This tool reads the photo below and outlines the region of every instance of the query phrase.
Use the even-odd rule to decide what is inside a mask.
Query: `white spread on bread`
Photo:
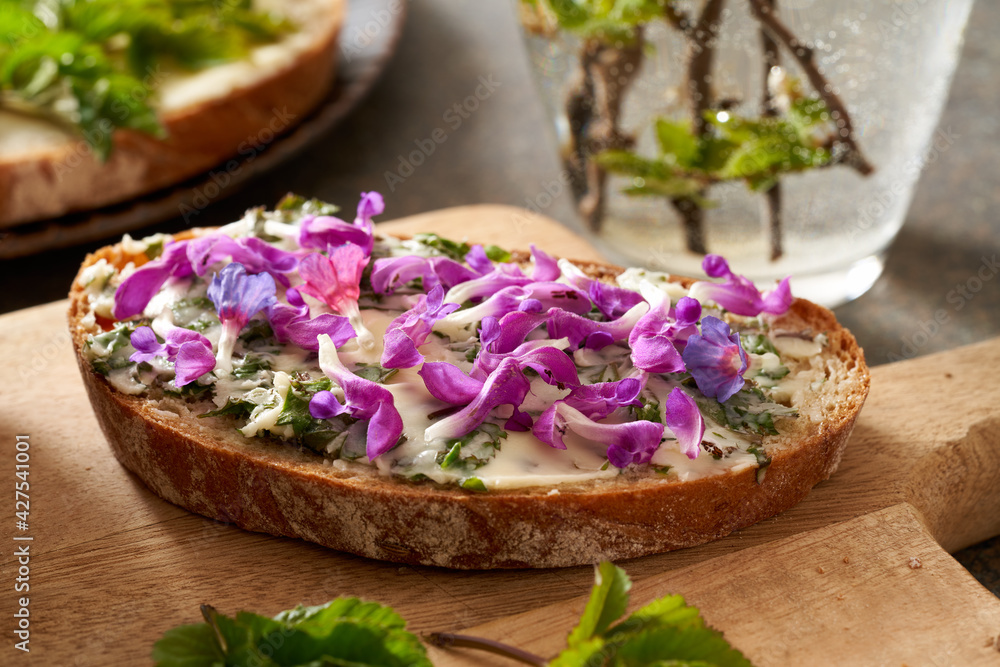
[[[355,337],[342,344],[336,354],[354,373],[383,373],[379,382],[390,394],[403,425],[399,443],[370,461],[356,443],[364,436],[364,422],[310,431],[315,438],[307,446],[335,469],[369,464],[385,475],[464,486],[474,477],[477,490],[544,487],[597,479],[612,479],[628,471],[609,465],[607,443],[591,441],[570,430],[565,432],[565,450],[544,444],[530,432],[504,428],[513,411],[503,404],[478,428],[465,437],[428,437],[451,407],[431,394],[420,374],[421,365],[386,373],[379,365],[388,326],[423,294],[416,283],[402,286],[392,294],[360,296],[361,317],[377,343],[374,350],[362,350]],[[151,298],[138,319],[123,329],[91,336],[84,353],[118,391],[134,395],[148,392],[153,402],[178,395],[210,403],[221,414],[234,405],[245,405],[245,414],[235,422],[245,437],[263,436],[290,441],[291,446],[306,446],[293,422],[290,402],[303,400],[298,392],[308,384],[324,381],[338,402],[346,401],[344,388],[325,377],[315,353],[268,337],[268,333],[248,335],[264,317],[253,317],[234,346],[232,374],[216,369],[181,390],[172,384],[172,363],[162,358],[153,363],[129,363],[129,333],[147,323],[161,339],[178,326],[200,332],[216,349],[223,329],[205,292],[212,274],[171,279]],[[669,479],[688,480],[767,465],[761,434],[723,422],[748,415],[758,429],[779,428],[825,379],[822,356],[826,342],[824,334],[772,336],[765,317],[736,317],[706,303],[705,312],[724,316],[739,331],[761,337],[744,374],[748,390],[734,408],[702,408],[705,428],[699,456],[683,453],[669,427],[647,464]],[[436,320],[433,333],[418,347],[426,362],[445,362],[469,374],[479,349],[477,304],[467,302],[451,316]],[[530,347],[552,347],[568,355],[585,385],[636,375],[625,343],[569,350],[568,339],[549,340],[543,326],[526,335]],[[80,274],[91,311],[83,320],[85,327],[110,318],[113,295],[124,277],[103,259]],[[238,239],[260,234],[278,248],[298,251],[296,222],[256,211],[221,230]],[[616,279],[619,285],[655,301],[654,291],[675,304],[689,291],[663,274],[629,268]],[[682,374],[650,374],[641,393],[645,405],[658,406],[660,423],[671,392],[680,388],[699,399],[704,398]],[[520,409],[536,418],[544,409],[569,395],[570,389],[534,376]],[[378,237],[372,257],[440,256],[439,248],[428,242]],[[144,241],[127,240],[130,255],[161,249],[163,236]],[[332,310],[312,296],[302,294],[314,317]],[[603,420],[610,425],[635,418],[621,407]],[[570,285],[576,268],[563,262],[559,281]],[[452,451],[461,451],[462,465],[450,465],[446,459]],[[290,274],[290,285],[276,288],[281,296],[288,287],[300,287],[301,280]],[[309,420],[299,409],[298,418]]]

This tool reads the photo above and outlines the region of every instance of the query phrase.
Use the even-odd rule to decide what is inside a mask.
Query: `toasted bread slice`
[[[255,0],[254,9],[275,12],[289,19],[298,29],[277,42],[253,48],[246,58],[190,74],[164,73],[158,87],[158,112],[168,136],[163,140],[131,130],[116,131],[114,149],[108,161],[102,164],[80,139],[47,122],[0,109],[0,219],[0,228],[114,204],[179,182],[217,166],[230,170],[240,168],[240,160],[250,158],[276,137],[288,131],[318,105],[330,88],[336,67],[337,39],[346,12],[346,0]]]
[[[851,334],[839,325],[829,310],[800,299],[770,324],[772,330],[794,335],[825,333],[823,353],[802,355],[788,362],[801,381],[791,386],[789,398],[799,412],[798,418],[781,420],[780,434],[762,437],[771,462],[764,475],[756,465],[683,479],[648,468],[629,469],[613,478],[475,492],[428,482],[416,483],[385,476],[369,465],[335,466],[318,455],[266,438],[244,438],[225,417],[200,418],[212,402],[127,395],[115,389],[83,354],[88,337],[109,327],[110,322],[94,316],[84,279],[87,268],[102,260],[117,268],[144,260],[119,243],[88,256],[70,294],[69,324],[84,382],[100,424],[117,458],[159,496],[194,512],[253,531],[305,539],[339,550],[372,558],[406,563],[470,569],[560,567],[636,557],[705,543],[782,512],[802,500],[812,487],[835,472],[870,385],[862,351]],[[623,271],[619,267],[582,261],[576,265],[594,278],[610,282]],[[687,288],[692,279],[673,279]],[[525,252],[514,257],[526,262]]]

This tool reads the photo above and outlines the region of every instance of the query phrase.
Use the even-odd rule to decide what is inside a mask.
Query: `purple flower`
[[[137,269],[120,284],[115,293],[113,314],[116,319],[123,320],[143,312],[151,299],[160,289],[168,279],[188,277],[193,270],[187,254],[188,240],[166,244],[161,255],[157,258],[146,263]]]
[[[620,423],[600,423],[589,418],[582,412],[564,401],[557,401],[552,408],[551,427],[547,424],[539,428],[545,413],[536,422],[533,432],[540,440],[546,441],[546,437],[550,437],[552,447],[565,448],[562,438],[568,429],[593,442],[608,443],[607,455],[610,463],[620,469],[634,463],[643,463],[649,461],[662,440],[664,427],[659,423],[643,420]]]
[[[373,460],[396,446],[403,431],[403,422],[394,405],[394,397],[388,389],[376,383],[358,376],[348,370],[339,359],[336,346],[329,336],[322,333],[319,337],[319,364],[324,373],[341,388],[344,394],[344,404],[340,403],[331,392],[323,391],[316,393],[310,403],[310,414],[317,419],[326,419],[346,412],[356,419],[369,421],[366,445],[366,453],[369,459]]]
[[[152,328],[145,326],[136,329],[131,336],[131,344],[137,351],[130,356],[131,361],[138,363],[151,361],[154,357],[163,357],[175,363],[175,383],[178,387],[186,385],[214,369],[216,362],[210,341],[199,333],[179,327],[172,329],[166,334],[164,343],[160,344]]]
[[[558,264],[562,273],[572,285],[587,292],[593,303],[604,316],[609,319],[619,318],[645,300],[638,292],[592,279],[568,260],[559,260]]]
[[[461,437],[476,429],[495,409],[502,405],[511,405],[514,409],[515,414],[530,389],[530,383],[518,365],[517,359],[509,358],[503,360],[494,372],[490,374],[475,397],[462,410],[435,423],[426,429],[424,439],[429,442],[441,438]],[[518,415],[514,423],[521,423],[524,415]]]
[[[485,384],[483,380],[473,378],[454,365],[447,362],[425,362],[417,373],[424,381],[426,387],[431,395],[438,399],[451,405],[467,405],[475,399]]]
[[[505,354],[511,352],[525,341],[527,335],[546,322],[550,313],[528,312],[521,309],[504,314],[500,319],[489,315],[480,322],[480,339],[483,349],[496,354]]]
[[[669,300],[665,299],[650,309],[636,324],[629,336],[629,343],[633,364],[638,368],[651,373],[664,373],[683,372],[685,368],[680,349],[691,335],[697,332],[696,326],[701,314],[701,307],[698,301],[684,296],[679,302],[672,316],[669,307]]]
[[[298,240],[300,247],[324,250],[330,247],[335,247],[351,242],[363,249],[365,255],[370,255],[374,241],[374,226],[371,218],[384,212],[384,201],[378,192],[363,193],[357,209],[357,216],[352,224],[332,216],[306,217],[301,224]]]
[[[323,301],[334,311],[346,316],[357,335],[360,348],[371,351],[375,348],[374,337],[364,324],[359,309],[358,302],[362,273],[371,258],[355,243],[346,243],[330,251],[330,256],[325,256],[319,253],[311,253],[300,261],[299,274],[305,282],[299,287],[299,291]]]
[[[268,319],[278,341],[284,343],[290,343],[306,350],[318,350],[318,335],[323,334],[329,335],[336,346],[340,346],[357,335],[347,318],[327,313],[321,314],[310,320],[310,309],[296,289],[290,287],[285,294],[288,305],[276,301],[268,310]]]
[[[566,449],[563,437],[568,426],[566,415],[574,415],[560,408],[564,405],[578,412],[583,418],[592,421],[606,418],[620,407],[641,405],[638,396],[642,388],[642,382],[635,378],[626,378],[619,381],[584,385],[576,388],[565,398],[555,402],[545,410],[535,423],[533,433],[540,440],[555,448]]]
[[[430,335],[435,322],[458,308],[458,304],[443,304],[444,289],[438,284],[428,294],[420,296],[416,306],[393,320],[386,329],[381,364],[384,368],[410,368],[423,362],[423,355],[419,353],[418,349]]]
[[[294,271],[300,259],[294,254],[275,247],[255,237],[235,239],[223,234],[215,234],[191,240],[187,247],[188,258],[195,273],[200,276],[205,274],[210,266],[218,263],[231,261],[242,264],[248,273],[254,274],[266,272],[286,286],[290,283],[285,274]]]
[[[460,304],[470,300],[491,296],[498,292],[511,287],[523,287],[533,282],[531,278],[527,277],[516,264],[507,263],[496,265],[491,272],[457,284],[451,288],[445,296],[445,301]]]
[[[493,373],[503,363],[508,360],[513,360],[521,370],[529,368],[537,372],[542,380],[551,385],[580,385],[575,362],[558,345],[566,346],[566,341],[539,340],[524,343],[511,352],[502,354],[494,354],[485,349],[481,350],[474,363],[472,377],[482,379]]]
[[[744,384],[743,374],[748,366],[748,358],[740,343],[738,334],[731,332],[728,324],[714,317],[706,316],[701,322],[702,334],[692,335],[688,340],[683,355],[683,360],[701,392],[708,397],[716,398],[720,402],[724,402],[740,390]]]
[[[216,358],[218,368],[228,373],[232,370],[232,353],[239,333],[249,320],[260,311],[268,308],[276,302],[276,285],[273,277],[267,273],[248,275],[243,265],[234,262],[228,265],[215,275],[207,291],[208,298],[213,302],[222,325],[222,333]]]
[[[376,259],[371,276],[373,290],[377,293],[384,294],[391,293],[400,285],[404,285],[418,278],[422,280],[423,290],[428,291],[438,284],[448,289],[460,283],[476,278],[480,274],[447,257],[432,257],[428,258],[412,255],[406,256]]]
[[[470,250],[465,256],[465,261],[473,272],[479,276],[488,274],[494,270],[494,265],[487,255],[483,246],[478,244],[472,246]]]
[[[724,259],[717,255],[707,255],[703,261],[703,269],[710,277],[725,278],[724,283],[714,283],[702,281],[694,283],[690,290],[690,296],[702,302],[711,301],[734,314],[746,316],[756,316],[763,312],[775,315],[780,315],[786,312],[793,301],[788,278],[783,279],[775,289],[763,295],[748,278],[733,273]]]
[[[533,281],[550,282],[558,280],[561,275],[561,271],[557,262],[554,258],[532,245],[531,244],[530,249],[534,262],[534,266],[531,277]]]
[[[597,350],[613,343],[627,340],[637,323],[648,310],[648,305],[641,301],[619,318],[608,322],[596,321],[586,317],[560,310],[551,311],[547,321],[549,337],[554,338],[568,338],[572,348],[584,347]]]
[[[676,436],[682,453],[692,459],[696,459],[701,450],[700,446],[705,430],[704,420],[694,400],[679,388],[675,387],[668,396],[665,407],[665,419],[666,425]]]

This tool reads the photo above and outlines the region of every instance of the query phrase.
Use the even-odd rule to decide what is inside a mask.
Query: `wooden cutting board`
[[[271,614],[300,603],[317,604],[339,595],[357,595],[393,605],[417,631],[466,629],[510,642],[546,656],[555,655],[583,605],[594,575],[591,568],[531,571],[461,572],[387,564],[336,553],[306,542],[251,533],[189,513],[154,496],[114,460],[90,411],[65,330],[64,302],[0,316],[0,480],[6,504],[0,528],[0,664],[79,665],[147,664],[151,644],[170,626],[199,621],[198,605],[207,601],[228,614],[245,609]],[[1000,603],[946,553],[1000,533],[1000,340],[873,370],[872,390],[839,471],[794,509],[720,541],[697,548],[622,563],[634,580],[633,601],[637,606],[667,593],[682,593],[758,665],[1000,665],[1000,653],[989,645],[1000,633]],[[477,205],[418,216],[379,227],[396,232],[429,231],[512,247],[539,246],[569,258],[599,258],[589,245],[552,221],[507,207]],[[30,513],[27,531],[15,529],[14,482],[17,435],[28,436]],[[21,596],[30,598],[30,654],[14,649],[14,615]],[[478,653],[431,651],[437,665],[513,664]],[[13,592],[20,566],[12,551],[29,544],[29,593]]]

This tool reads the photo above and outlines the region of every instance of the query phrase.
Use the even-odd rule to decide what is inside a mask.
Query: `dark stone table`
[[[390,218],[456,205],[488,202],[536,206],[553,218],[567,222],[575,215],[567,192],[548,197],[560,171],[540,104],[537,100],[509,0],[422,0],[408,4],[408,23],[395,58],[370,97],[349,119],[292,162],[200,213],[197,225],[215,225],[237,218],[247,207],[275,201],[292,190],[352,207],[360,191],[376,189],[384,192]],[[954,143],[925,169],[907,221],[890,255],[884,275],[869,293],[836,311],[839,318],[855,333],[872,365],[957,347],[1000,334],[1000,280],[992,266],[1000,252],[1000,154],[1000,42],[993,37],[1000,26],[1000,3],[981,0],[973,9],[963,55],[940,126],[955,137]],[[104,244],[109,240],[1,264],[0,313],[62,298],[85,251]],[[994,593],[1000,594],[1000,537],[955,555]],[[423,145],[426,157],[411,173],[400,161]],[[177,218],[135,234],[180,230],[185,224]],[[480,98],[473,112],[454,109],[479,88]],[[984,382],[998,382],[997,369],[984,369]],[[985,281],[974,280],[982,268]]]

